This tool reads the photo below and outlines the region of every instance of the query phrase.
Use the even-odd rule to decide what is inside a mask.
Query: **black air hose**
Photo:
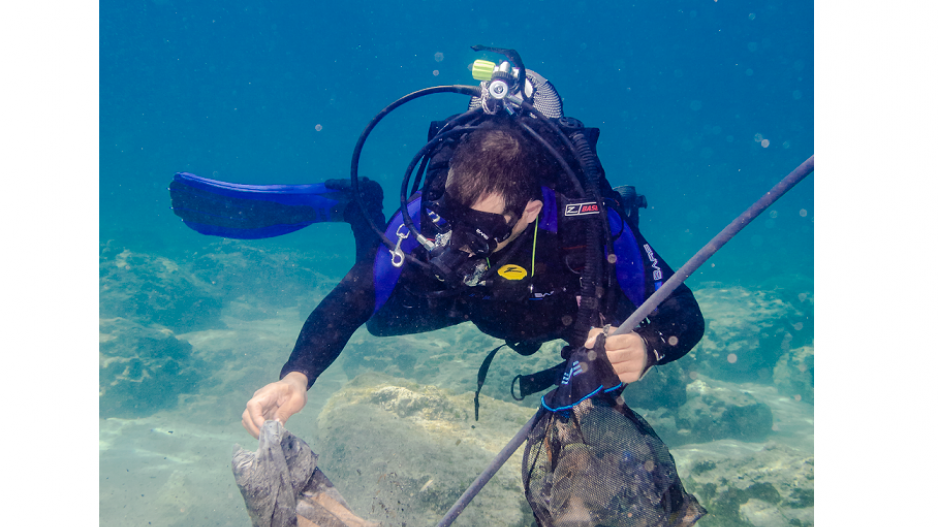
[[[604,290],[597,293],[597,284],[601,283],[600,276],[606,274],[601,259],[601,242],[600,233],[597,223],[602,224],[606,247],[611,247],[611,237],[606,219],[606,210],[598,190],[599,170],[597,166],[595,156],[583,131],[577,131],[572,134],[571,139],[575,149],[574,153],[586,177],[586,197],[597,202],[600,212],[598,219],[590,218],[586,224],[587,240],[587,252],[581,282],[581,307],[578,311],[575,332],[578,346],[586,340],[590,327],[600,325],[599,314],[599,299],[604,296],[609,297],[610,284],[604,283]]]

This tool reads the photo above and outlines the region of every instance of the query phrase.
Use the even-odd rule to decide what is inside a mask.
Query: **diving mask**
[[[436,237],[436,246],[430,253],[430,265],[435,276],[440,280],[452,286],[468,285],[473,286],[477,285],[482,275],[489,268],[484,260],[492,254],[500,243],[508,239],[517,220],[511,223],[506,223],[504,215],[473,210],[444,193],[441,198],[428,204],[428,208],[446,220],[451,229]]]

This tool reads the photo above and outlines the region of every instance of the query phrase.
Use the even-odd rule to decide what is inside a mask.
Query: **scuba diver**
[[[481,85],[427,88],[398,100],[376,116],[355,145],[351,178],[301,186],[259,186],[230,184],[179,172],[170,187],[174,211],[192,228],[204,234],[246,239],[283,235],[320,221],[344,221],[351,225],[356,240],[356,261],[350,271],[310,314],[277,381],[257,389],[241,417],[244,428],[256,439],[266,419],[285,422],[305,406],[308,390],[340,354],[354,332],[363,324],[375,336],[393,336],[429,331],[468,322],[522,355],[534,354],[543,343],[559,338],[570,344],[561,352],[566,360],[576,347],[592,348],[600,334],[614,373],[623,384],[639,381],[652,367],[680,359],[702,338],[705,323],[690,288],[682,284],[633,331],[612,336],[612,332],[674,273],[638,230],[638,209],[646,204],[632,187],[611,188],[595,153],[599,131],[564,115],[560,97],[547,79],[525,67],[515,51],[476,47],[505,54],[508,60],[499,64],[476,60],[472,73]],[[382,209],[383,191],[377,183],[358,176],[358,158],[369,133],[388,112],[416,98],[440,92],[471,94],[468,111],[430,125],[429,140],[408,167],[401,189],[401,207],[386,224]],[[516,377],[521,397],[563,382],[564,363],[541,373]],[[482,363],[485,371],[499,346]]]

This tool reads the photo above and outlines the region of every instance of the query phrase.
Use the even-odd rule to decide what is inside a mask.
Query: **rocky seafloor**
[[[275,379],[307,314],[341,277],[319,273],[320,263],[304,254],[266,251],[228,240],[211,245],[210,250],[173,259],[104,245],[101,249],[100,308],[101,525],[250,525],[228,467],[231,443],[249,444],[250,439],[240,428],[240,414],[252,391]],[[623,392],[627,404],[645,417],[670,448],[685,485],[711,513],[697,524],[704,526],[770,526],[813,525],[813,295],[811,291],[756,289],[707,283],[692,287],[708,322],[705,337],[686,358],[658,368]],[[524,358],[506,349],[496,355],[482,392],[479,422],[472,419],[476,374],[486,352],[500,344],[467,324],[430,333],[379,340],[362,329],[353,336],[343,354],[310,392],[310,405],[286,425],[321,455],[319,463],[358,514],[392,525],[433,525],[534,411],[538,397],[515,402],[509,392],[512,378],[560,363],[560,342],[549,343],[536,355]],[[531,525],[533,517],[523,495],[518,452],[466,510],[455,525]]]

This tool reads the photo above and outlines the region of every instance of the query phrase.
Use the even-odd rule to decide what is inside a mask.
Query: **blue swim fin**
[[[203,178],[189,173],[181,172],[176,174],[169,188],[174,213],[182,219],[188,227],[202,234],[239,239],[255,239],[273,237],[296,231],[314,223],[347,221],[346,209],[353,199],[348,180],[330,180],[326,182],[308,185],[247,185],[230,183]],[[363,181],[377,187],[377,196],[369,196],[371,187],[364,184],[366,207],[376,197],[379,211],[381,200],[381,188],[372,182]]]

